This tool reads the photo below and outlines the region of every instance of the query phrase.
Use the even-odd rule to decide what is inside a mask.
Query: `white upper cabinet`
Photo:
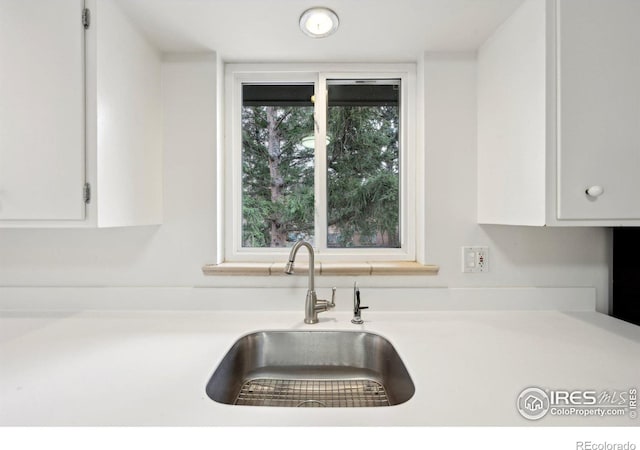
[[[483,223],[568,226],[636,226],[640,225],[640,128],[640,3],[635,0],[527,0],[519,9],[480,49],[478,60],[478,222]]]
[[[85,182],[84,87],[84,29],[82,22],[83,0],[0,0],[0,220],[82,220],[85,216],[83,188]]]
[[[112,0],[0,0],[0,227],[102,227],[159,224],[162,220],[162,155],[161,56]],[[83,21],[83,8],[89,9],[90,24],[86,30]],[[91,199],[85,203],[85,183],[90,187]]]
[[[640,85],[640,0],[563,0],[559,7],[558,71],[559,75],[558,102],[559,121],[557,154],[561,175],[558,179],[558,219],[597,219],[627,220],[640,218]],[[585,190],[591,187],[601,187],[590,195],[585,195]]]

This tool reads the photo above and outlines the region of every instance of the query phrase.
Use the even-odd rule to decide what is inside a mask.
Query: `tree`
[[[398,106],[337,106],[329,108],[327,129],[330,140],[327,149],[328,182],[327,187],[328,197],[327,201],[329,246],[340,247],[373,246],[396,247],[400,245],[399,226]],[[301,146],[302,138],[314,133],[313,108],[296,106],[250,106],[243,108],[242,117],[243,143],[243,194],[243,245],[247,247],[282,247],[299,238],[314,238],[314,151]]]
[[[300,143],[303,137],[313,133],[313,107],[298,107],[254,106],[243,108],[242,124],[243,134],[243,245],[249,247],[284,247],[292,234],[305,237],[313,234],[314,191],[313,184],[313,151],[302,147]]]
[[[328,130],[333,139],[328,148],[328,222],[330,229],[334,229],[335,242],[330,245],[337,247],[368,246],[396,247],[400,246],[399,237],[399,177],[398,154],[398,108],[394,106],[341,106],[329,108]]]

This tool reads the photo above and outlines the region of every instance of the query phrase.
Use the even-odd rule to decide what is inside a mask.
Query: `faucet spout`
[[[285,273],[290,275],[294,273],[294,264],[297,253],[300,248],[303,247],[307,248],[309,255],[309,264],[308,287],[309,291],[315,291],[314,273],[315,269],[314,252],[313,247],[307,242],[303,240],[298,240],[291,249],[289,256],[288,262],[285,268]]]
[[[288,261],[285,267],[284,273],[290,275],[294,273],[294,265],[293,261]]]
[[[319,300],[315,291],[315,260],[313,247],[307,242],[303,240],[298,240],[291,249],[287,263],[284,272],[287,274],[294,274],[294,263],[298,250],[302,247],[308,248],[309,256],[308,287],[305,303],[305,317],[304,322],[308,324],[318,323],[318,313],[329,310],[335,306],[335,288],[334,288],[331,302],[324,300]]]

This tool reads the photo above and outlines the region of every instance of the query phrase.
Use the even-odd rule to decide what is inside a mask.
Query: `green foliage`
[[[361,106],[329,108],[329,131],[333,139],[328,149],[328,217],[330,245],[337,247],[374,246],[399,247],[399,180],[398,157],[398,107],[386,106],[367,107]]]
[[[258,106],[243,108],[242,118],[243,140],[243,245],[247,247],[270,247],[275,231],[287,240],[291,236],[308,238],[314,234],[314,178],[313,151],[302,147],[300,143],[303,137],[313,133],[313,107],[276,107]],[[278,144],[277,152],[271,155],[269,151],[269,143],[270,133],[276,136]],[[281,180],[281,186],[276,196],[273,175],[274,170]],[[275,114],[276,128],[269,129],[267,113]]]
[[[327,150],[328,179],[327,184],[328,197],[327,201],[329,246],[337,247],[355,247],[372,246],[399,247],[399,171],[398,148],[398,108],[393,106],[341,106],[328,108],[328,132],[330,140]],[[242,201],[243,225],[243,245],[247,247],[270,247],[279,242],[294,241],[301,237],[312,240],[314,232],[314,153],[300,145],[302,138],[314,133],[313,107],[280,107],[254,106],[243,108],[242,117],[243,141],[242,169],[243,189]],[[278,145],[270,147],[269,143],[275,136]],[[270,126],[269,113],[272,119]]]

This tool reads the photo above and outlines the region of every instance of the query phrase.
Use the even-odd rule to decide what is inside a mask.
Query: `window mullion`
[[[326,77],[320,73],[315,92],[315,106],[314,110],[316,125],[315,134],[315,223],[316,249],[321,253],[327,250],[327,158],[326,154],[327,118],[327,98]]]

